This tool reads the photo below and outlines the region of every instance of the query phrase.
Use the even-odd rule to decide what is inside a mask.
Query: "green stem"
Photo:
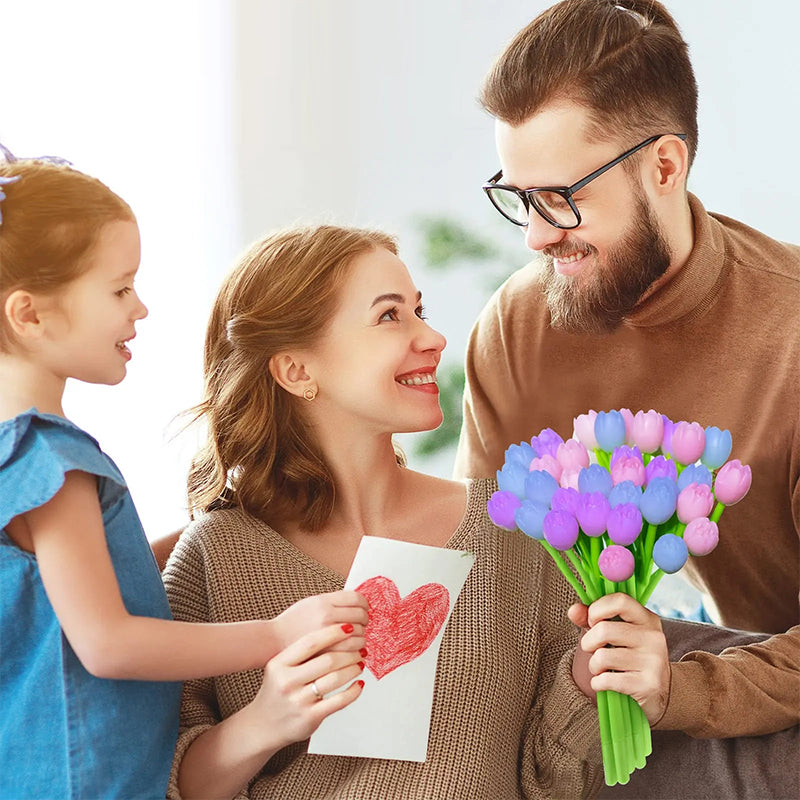
[[[608,691],[608,701],[611,739],[615,762],[617,783],[626,784],[632,771],[630,755],[630,733],[627,714],[623,714],[621,695],[614,691]]]
[[[652,554],[656,536],[657,526],[648,522],[644,548],[644,557],[642,563],[642,572],[640,576],[640,580],[646,580],[649,574],[652,563]]]
[[[542,538],[541,543],[552,557],[558,568],[562,573],[576,592],[581,602],[588,606],[591,602],[586,593],[584,588],[569,569],[563,559],[561,553],[544,540]]]
[[[717,502],[714,508],[710,517],[710,520],[714,522],[718,522],[725,508],[724,504]]]
[[[643,587],[641,594],[637,601],[642,605],[646,605],[657,585],[665,573],[661,569],[657,569],[650,577],[648,582]]]
[[[577,571],[586,590],[587,597],[592,601],[597,599],[600,595],[590,570],[588,570],[578,554],[572,549],[566,551],[567,556]]]
[[[606,785],[611,786],[617,784],[617,773],[612,744],[612,739],[607,694],[609,693],[605,691],[601,691],[597,693],[597,704],[601,743],[601,748]]]

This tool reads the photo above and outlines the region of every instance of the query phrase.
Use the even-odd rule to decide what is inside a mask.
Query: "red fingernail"
[[[364,661],[360,661],[359,663],[358,661],[358,666],[359,670],[363,670],[365,666],[365,662]]]
[[[353,632],[354,628],[353,624],[347,623],[341,626],[341,627],[343,631],[344,632],[348,634]]]
[[[362,680],[357,680],[356,683],[360,686],[358,687],[363,688],[365,684],[366,683]]]
[[[359,652],[362,657],[362,658],[366,658],[366,657],[368,654],[368,652],[366,648],[361,648]]]

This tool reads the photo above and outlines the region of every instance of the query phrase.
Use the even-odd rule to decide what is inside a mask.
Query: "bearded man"
[[[735,457],[752,466],[753,483],[747,499],[725,514],[716,552],[686,565],[715,623],[771,635],[740,639],[712,627],[665,622],[673,659],[697,645],[717,651],[729,643],[756,642],[718,655],[692,651],[671,666],[670,703],[657,729],[686,731],[691,737],[669,739],[675,747],[654,745],[653,764],[612,796],[683,797],[794,797],[800,783],[797,723],[800,719],[800,361],[800,247],[778,242],[739,222],[707,211],[685,186],[697,146],[697,88],[686,44],[668,10],[653,0],[565,0],[542,13],[513,39],[487,76],[480,99],[495,120],[500,169],[483,187],[498,211],[521,230],[536,260],[512,275],[487,303],[471,334],[466,361],[465,417],[456,461],[457,476],[491,476],[502,466],[505,448],[547,426],[569,436],[573,418],[592,409],[655,409],[671,418],[726,428],[732,433]],[[716,737],[757,737],[720,743]]]

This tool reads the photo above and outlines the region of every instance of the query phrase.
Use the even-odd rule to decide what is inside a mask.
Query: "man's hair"
[[[484,82],[480,100],[493,116],[513,126],[521,125],[546,106],[557,102],[574,102],[588,109],[591,121],[587,135],[600,142],[625,137],[634,142],[659,133],[686,133],[690,166],[697,149],[697,87],[686,44],[672,17],[660,2],[648,0],[563,0],[536,17],[526,28],[519,32],[499,57]]]

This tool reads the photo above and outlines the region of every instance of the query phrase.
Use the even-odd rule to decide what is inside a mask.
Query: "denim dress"
[[[0,799],[72,800],[164,798],[177,734],[181,683],[101,679],[88,674],[67,641],[44,590],[36,556],[17,547],[3,530],[12,518],[48,502],[63,485],[65,473],[74,469],[97,476],[98,494],[108,546],[124,603],[130,614],[168,619],[172,618],[158,570],[128,490],[117,467],[91,436],[61,417],[38,413],[33,409],[0,424]]]

